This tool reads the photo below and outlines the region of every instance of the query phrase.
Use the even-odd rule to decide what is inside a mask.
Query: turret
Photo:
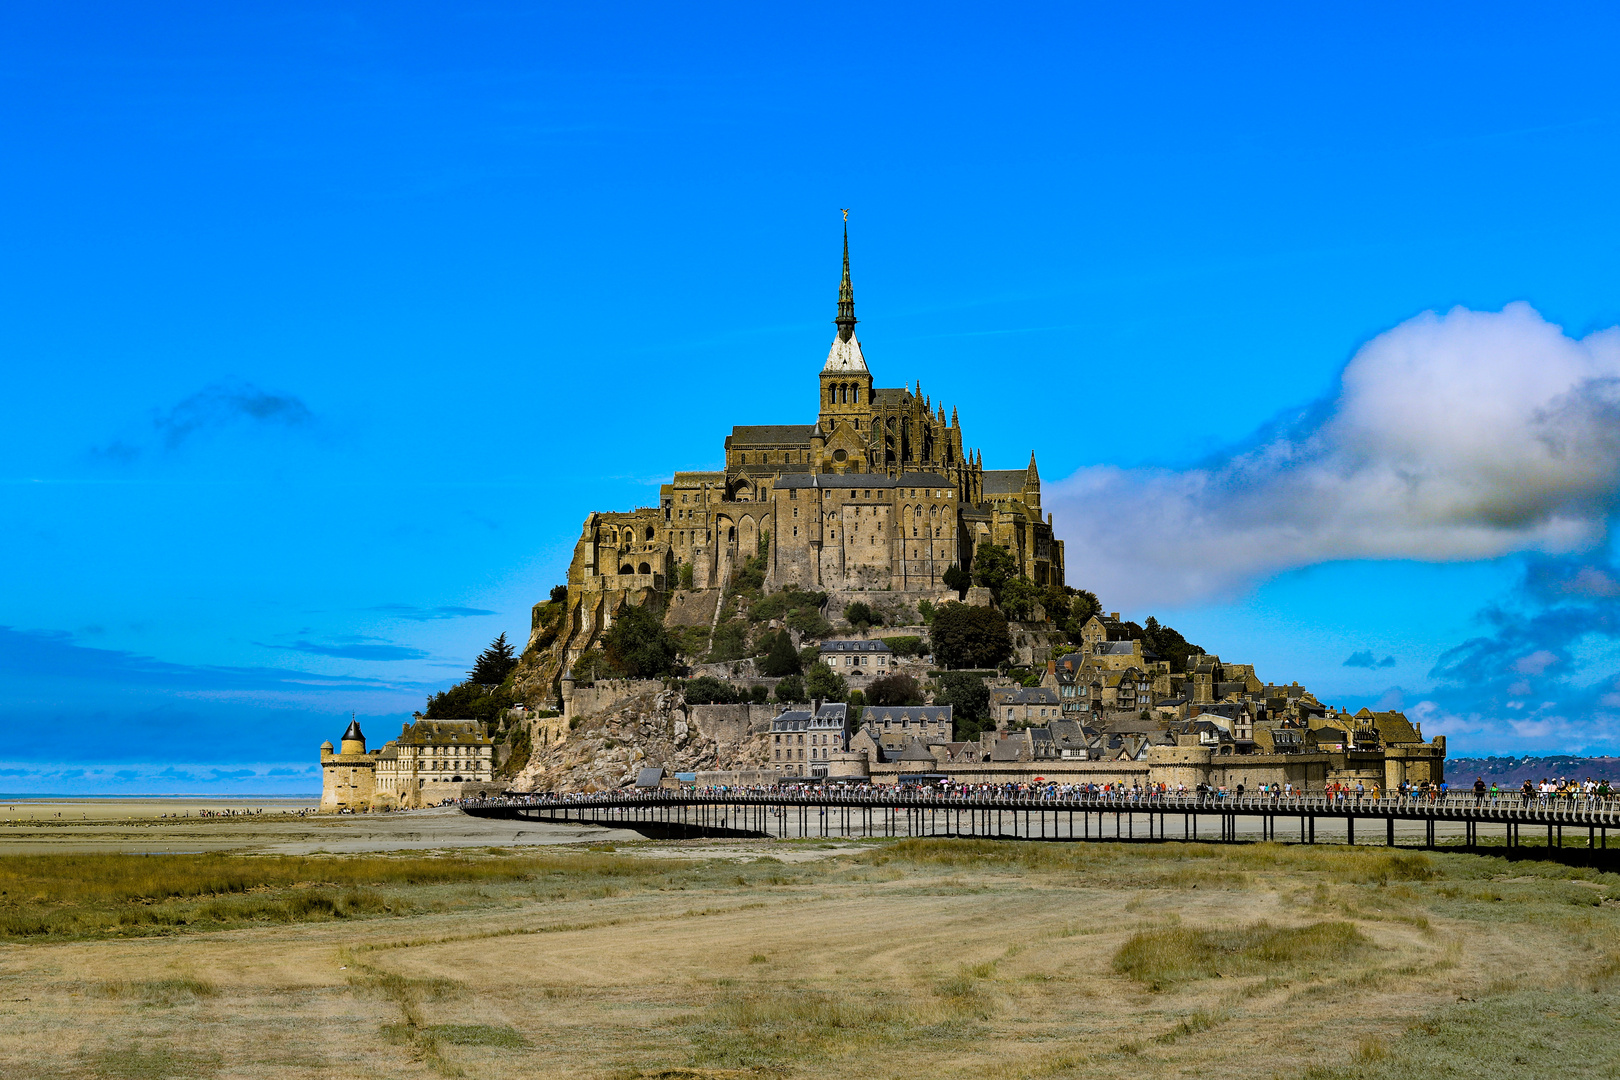
[[[345,754],[358,754],[362,755],[366,753],[365,738],[356,719],[352,719],[350,725],[343,735],[340,744],[340,753]]]

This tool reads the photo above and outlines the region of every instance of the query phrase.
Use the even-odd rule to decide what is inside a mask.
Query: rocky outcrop
[[[589,791],[613,789],[633,784],[641,767],[663,767],[667,773],[760,768],[768,761],[766,725],[755,724],[742,732],[735,724],[701,725],[693,720],[679,690],[651,690],[622,699],[595,715],[579,717],[579,725],[554,744],[535,748],[528,765],[512,784],[516,791]]]

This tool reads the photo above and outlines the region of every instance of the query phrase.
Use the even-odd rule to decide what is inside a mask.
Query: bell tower
[[[872,379],[855,332],[856,319],[850,271],[847,214],[845,210],[842,278],[839,293],[836,335],[819,378],[819,424],[822,436],[830,439],[840,427],[847,428],[857,443],[864,444],[870,424]]]

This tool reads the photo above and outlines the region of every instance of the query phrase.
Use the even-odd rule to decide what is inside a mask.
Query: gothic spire
[[[853,292],[850,273],[847,221],[848,210],[844,209],[844,220],[843,270],[839,293],[838,314],[836,320],[839,341],[847,342],[853,337],[855,323]]]

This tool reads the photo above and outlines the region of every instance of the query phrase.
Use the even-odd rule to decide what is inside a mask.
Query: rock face
[[[714,734],[705,733],[703,725],[693,719],[679,690],[656,690],[632,695],[593,715],[580,717],[579,725],[558,742],[535,750],[528,765],[512,784],[514,790],[571,792],[604,790],[633,785],[639,768],[662,767],[667,773],[760,768],[768,761],[768,733],[753,724],[744,734],[733,725],[715,725]]]

